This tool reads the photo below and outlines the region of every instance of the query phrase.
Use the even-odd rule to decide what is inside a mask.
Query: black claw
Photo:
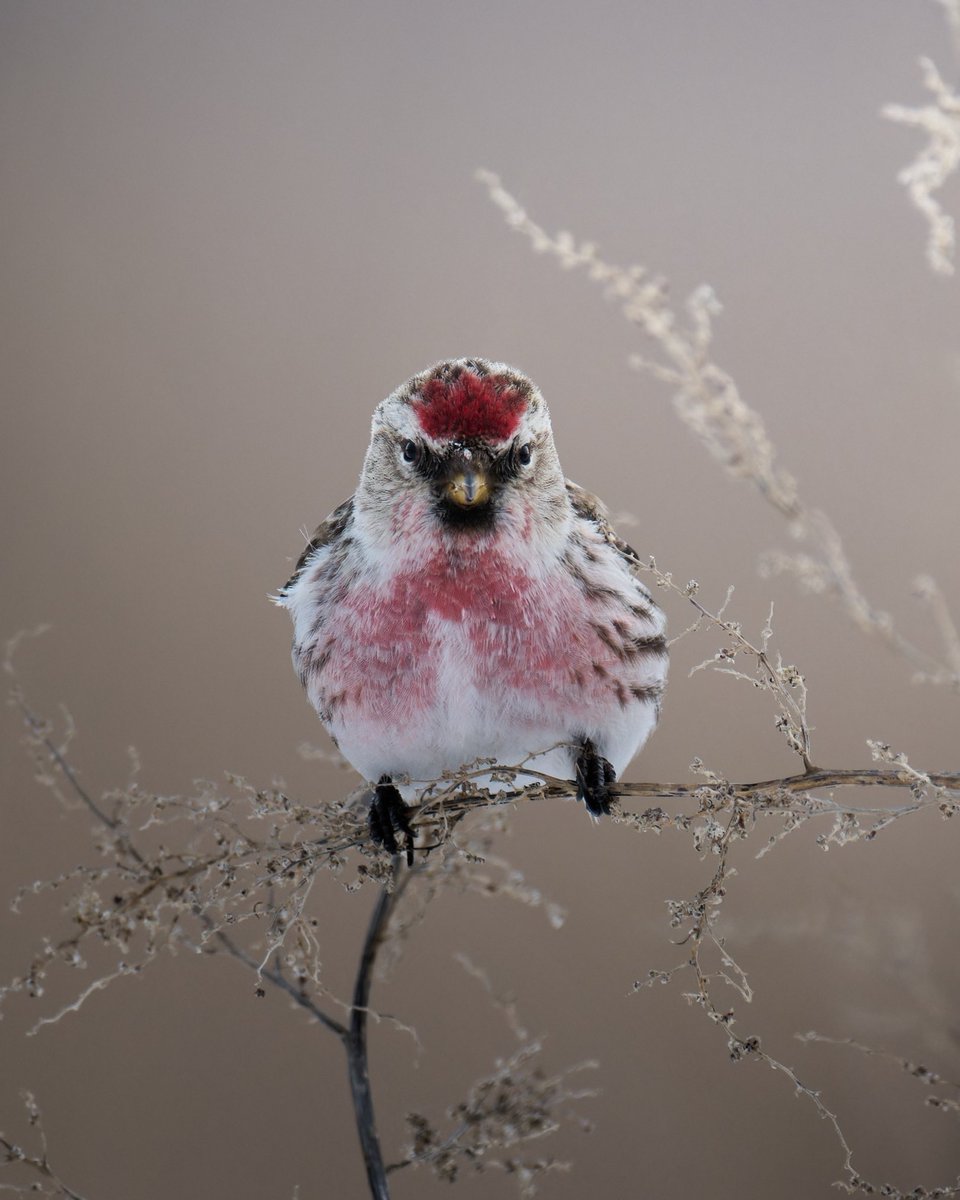
[[[597,752],[596,748],[590,740],[584,740],[580,754],[575,761],[575,765],[578,799],[583,800],[589,812],[596,817],[609,814],[612,797],[610,786],[616,782],[616,773],[611,763]]]
[[[369,828],[372,841],[378,845],[382,845],[392,856],[401,852],[397,838],[398,833],[403,835],[407,866],[412,867],[413,863],[415,835],[409,820],[409,808],[388,776],[383,776],[377,783],[369,812]]]

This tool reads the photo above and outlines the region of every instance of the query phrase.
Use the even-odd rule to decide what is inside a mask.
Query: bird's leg
[[[591,740],[585,738],[575,764],[578,799],[583,800],[590,814],[596,817],[609,813],[611,798],[610,785],[616,782],[616,773],[611,763],[599,753]]]
[[[399,854],[400,848],[397,839],[397,833],[403,834],[408,868],[413,865],[415,835],[409,820],[409,809],[389,776],[383,775],[377,783],[369,812],[369,826],[371,838],[375,844],[381,845],[392,855]]]

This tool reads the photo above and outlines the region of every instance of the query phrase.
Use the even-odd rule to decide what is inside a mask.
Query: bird
[[[513,784],[483,780],[491,791],[545,775],[575,780],[577,797],[595,819],[609,812],[615,783],[658,723],[668,664],[664,614],[639,576],[640,557],[614,530],[601,500],[563,477],[548,409],[540,391],[526,375],[503,363],[475,357],[443,360],[409,379],[377,405],[357,490],[319,525],[274,601],[289,612],[294,628],[293,663],[307,696],[343,757],[372,785],[368,826],[373,843],[413,863],[414,836],[408,803],[427,782],[478,761],[517,770]]]

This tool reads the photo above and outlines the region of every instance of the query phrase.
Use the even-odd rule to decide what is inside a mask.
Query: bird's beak
[[[445,484],[445,493],[448,499],[465,510],[475,508],[485,503],[490,497],[489,481],[485,472],[471,465],[452,474]]]

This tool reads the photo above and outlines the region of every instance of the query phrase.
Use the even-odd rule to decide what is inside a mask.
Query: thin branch
[[[27,1111],[29,1125],[38,1132],[40,1143],[40,1154],[29,1152],[0,1133],[0,1149],[3,1153],[0,1162],[12,1164],[17,1163],[30,1169],[49,1182],[67,1200],[86,1200],[83,1196],[67,1185],[55,1172],[49,1161],[47,1139],[39,1106],[32,1093],[26,1092],[21,1094]],[[42,1185],[35,1183],[21,1187],[16,1185],[0,1185],[4,1189],[20,1195],[34,1194],[41,1190]],[[44,1196],[53,1194],[43,1190]]]
[[[369,1076],[367,1037],[367,1020],[373,969],[377,954],[384,940],[389,922],[401,890],[396,884],[400,869],[400,857],[393,856],[394,886],[382,888],[373,912],[362,948],[355,984],[349,1031],[344,1040],[348,1058],[348,1070],[358,1132],[371,1193],[374,1200],[390,1200],[385,1166],[376,1127],[372,1093]]]
[[[752,782],[738,783],[723,781],[716,788],[722,808],[731,803],[752,802],[769,806],[771,810],[782,811],[784,799],[823,789],[872,786],[913,789],[917,787],[917,776],[911,772],[881,768],[847,769],[816,768],[801,774]],[[575,782],[542,775],[542,782],[527,789],[518,789],[493,795],[486,792],[449,792],[431,799],[412,811],[411,820],[414,826],[435,822],[440,814],[449,819],[476,809],[523,800],[575,798],[577,791]],[[712,784],[686,784],[667,782],[618,782],[609,789],[614,798],[639,797],[662,800],[678,798],[701,799]],[[950,792],[960,792],[960,772],[927,772],[923,777],[935,788]],[[872,812],[876,810],[853,808],[834,802],[830,811],[849,812]],[[523,774],[536,773],[525,767]],[[919,802],[908,807],[922,807]]]
[[[308,1012],[325,1027],[345,1041],[348,1036],[347,1027],[324,1012],[301,988],[296,986],[277,968],[273,970],[261,968],[260,964],[240,947],[220,929],[215,929],[215,936],[224,951],[252,970],[257,976],[283,991]],[[214,929],[213,922],[207,918],[204,922],[210,929]],[[212,949],[209,953],[217,953]]]
[[[49,726],[27,704],[21,695],[15,693],[13,698],[16,706],[20,711],[29,730],[36,743],[43,746],[49,754],[52,761],[58,767],[77,797],[99,821],[112,831],[117,831],[120,827],[120,823],[103,811],[81,784],[72,766],[60,749],[49,736],[46,731]],[[134,857],[140,857],[134,852]]]
[[[927,1067],[901,1055],[871,1046],[850,1037],[841,1038],[822,1035],[814,1031],[794,1035],[797,1040],[804,1043],[819,1043],[827,1045],[849,1047],[868,1057],[876,1057],[898,1066],[902,1071],[928,1086],[944,1086],[960,1091],[960,1083],[946,1078]]]

